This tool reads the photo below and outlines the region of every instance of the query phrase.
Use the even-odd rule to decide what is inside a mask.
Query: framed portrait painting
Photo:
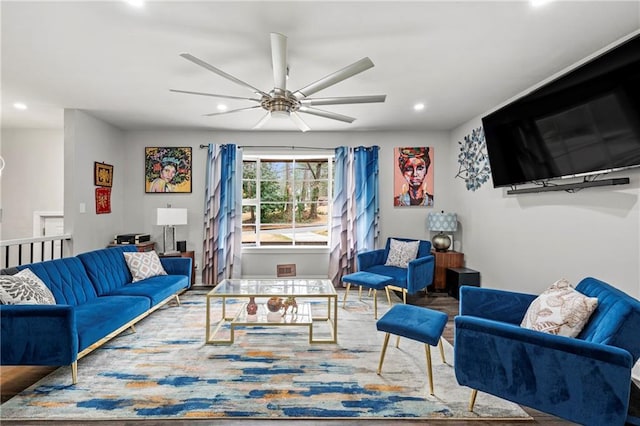
[[[94,162],[94,185],[101,187],[112,187],[113,181],[113,165],[98,162]]]
[[[192,193],[192,147],[145,147],[145,193]]]
[[[434,153],[432,147],[396,147],[394,150],[394,206],[398,207],[421,206],[433,206],[434,201],[433,184],[434,180],[433,171],[433,165]]]

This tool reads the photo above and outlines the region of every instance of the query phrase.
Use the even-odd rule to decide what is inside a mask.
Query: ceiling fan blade
[[[355,118],[335,113],[314,108],[307,107],[305,106],[301,106],[298,111],[304,113],[318,116],[322,117],[341,121],[351,123],[356,120]]]
[[[205,116],[213,116],[227,114],[242,111],[253,110],[251,109],[261,108],[260,104],[255,106],[242,108],[225,111],[213,113],[205,114],[202,115]]]
[[[290,117],[296,126],[303,132],[305,132],[311,130],[311,129],[301,118],[296,112],[291,112]]]
[[[287,37],[278,33],[270,33],[271,40],[272,62],[274,77],[274,87],[277,89],[286,90],[287,64]]]
[[[223,77],[235,83],[250,89],[255,93],[264,96],[269,96],[266,93],[258,89],[243,81],[238,79],[223,71],[187,53],[181,53],[180,56],[190,61]]]
[[[305,97],[307,97],[317,92],[364,71],[374,66],[373,62],[367,57],[366,57],[348,66],[322,78],[316,82],[312,83],[297,91],[293,95],[299,100]]]
[[[261,119],[253,128],[254,129],[258,129],[262,127],[270,118],[271,116],[270,112],[267,112]]]
[[[300,100],[300,104],[308,106],[332,105],[345,104],[370,103],[386,102],[386,95],[371,95],[369,96],[360,96],[338,97],[319,98],[311,99],[308,98]]]
[[[248,100],[252,101],[261,102],[261,100],[256,98],[248,98],[240,97],[225,95],[207,93],[201,92],[189,91],[173,89],[168,89],[172,92],[189,94],[207,96],[219,98],[231,99],[244,100]]]

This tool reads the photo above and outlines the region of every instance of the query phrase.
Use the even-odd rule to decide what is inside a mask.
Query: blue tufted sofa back
[[[77,255],[77,256],[84,265],[89,278],[94,284],[97,294],[100,296],[111,293],[113,291],[132,281],[132,277],[123,255],[124,252],[137,252],[136,246],[125,246],[119,247],[115,247],[91,251]]]
[[[52,292],[55,298],[57,304],[63,304],[75,306],[82,304],[97,297],[96,291],[90,280],[82,263],[77,257],[69,257],[65,258],[45,261],[16,267],[20,270],[29,268],[43,281]]]
[[[594,278],[589,277],[584,279],[576,286],[576,290],[587,296],[598,298],[598,306],[581,332],[578,338],[588,341],[620,347],[630,352],[634,363],[640,358],[640,338],[638,338],[638,330],[640,330],[640,301],[613,287],[608,284]]]

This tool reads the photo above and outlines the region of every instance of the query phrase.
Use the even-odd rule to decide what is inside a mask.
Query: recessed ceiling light
[[[144,5],[144,0],[125,0],[125,2],[134,7],[138,8],[142,8]]]
[[[531,6],[535,7],[539,7],[547,4],[555,0],[530,0],[530,2]]]
[[[425,109],[425,104],[423,103],[416,103],[413,108],[417,111],[420,111]]]
[[[27,105],[21,102],[17,102],[13,104],[14,108],[20,110],[25,110],[27,109]]]
[[[228,109],[227,105],[223,104],[218,104],[217,107],[218,110],[221,111],[226,111]]]

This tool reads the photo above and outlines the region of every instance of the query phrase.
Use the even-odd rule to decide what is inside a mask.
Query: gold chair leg
[[[441,358],[443,363],[446,364],[445,356],[444,351],[442,340],[442,337],[441,337],[438,342],[439,350],[440,350]]]
[[[387,347],[390,335],[390,333],[386,332],[381,353],[378,370],[377,369],[377,374],[380,375]]]
[[[433,382],[432,365],[430,347],[430,345],[426,344],[425,343],[425,348],[427,363],[427,368],[429,381],[430,391],[430,395],[434,395],[434,387]]]
[[[134,325],[132,324],[130,327],[130,329],[132,333],[136,333],[136,330]]]
[[[78,374],[77,364],[77,360],[71,364],[72,382],[73,385],[77,384],[78,380],[77,378]]]
[[[403,295],[403,303],[406,304],[407,292],[404,288],[402,291]]]
[[[374,308],[374,318],[377,319],[378,319],[377,310],[377,290],[375,289],[373,289]]]
[[[472,389],[471,397],[470,400],[469,405],[469,409],[468,409],[470,412],[473,411],[473,407],[474,407],[478,391],[476,389]]]
[[[345,308],[346,304],[347,297],[351,284],[349,283],[347,283],[347,285],[344,296],[343,303],[343,309]]]
[[[177,306],[181,306],[180,300],[178,295],[176,293],[175,298],[175,299]]]
[[[358,296],[359,300],[362,300],[362,286],[358,286]]]
[[[400,336],[397,336],[396,343],[396,348],[399,348]]]
[[[389,288],[387,287],[385,287],[386,294],[389,305],[390,307],[391,305],[391,301],[390,297]]]

